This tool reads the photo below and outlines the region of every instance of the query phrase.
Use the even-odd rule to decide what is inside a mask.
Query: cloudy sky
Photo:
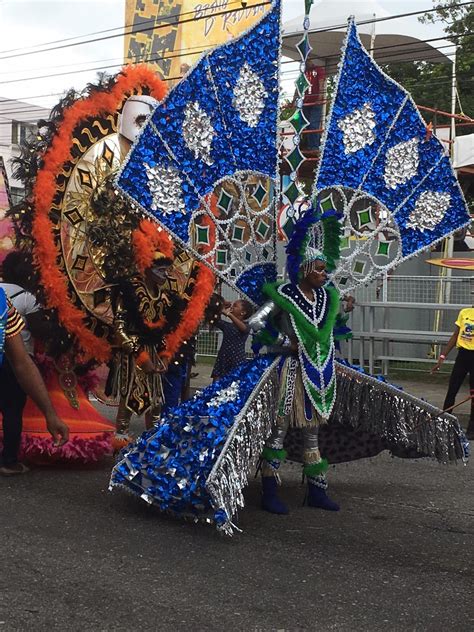
[[[105,67],[112,73],[118,69],[123,57],[123,37],[114,37],[103,41],[41,53],[24,55],[38,46],[70,38],[86,39],[85,36],[105,30],[115,29],[104,35],[116,35],[124,24],[124,0],[0,0],[0,97],[21,100],[44,106],[52,106],[58,99],[58,94],[71,87],[81,89],[87,82],[95,79],[96,70]],[[379,6],[393,15],[432,8],[432,0],[379,0]],[[420,38],[425,39],[442,35],[441,25],[417,25],[416,17],[406,18],[407,29],[411,30],[415,27]],[[284,21],[302,14],[303,0],[284,0]],[[339,17],[349,4],[355,14],[367,2],[332,0],[330,4]],[[45,75],[57,75],[52,78]]]

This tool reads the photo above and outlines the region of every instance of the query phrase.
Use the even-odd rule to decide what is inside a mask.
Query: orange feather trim
[[[160,228],[153,222],[149,220],[142,220],[138,228],[133,231],[132,238],[135,256],[135,261],[139,272],[143,274],[148,267],[152,264],[154,255],[157,250],[168,258],[172,259],[174,255],[174,245],[170,235],[164,230]]]
[[[181,321],[175,330],[169,333],[165,338],[164,344],[165,346],[164,350],[159,353],[159,356],[169,360],[175,355],[182,343],[193,336],[204,317],[205,309],[214,290],[215,280],[215,275],[205,264],[199,263],[199,270],[194,288],[192,297],[182,315]]]
[[[148,352],[144,350],[140,351],[140,352],[136,358],[136,364],[140,367],[147,362],[151,360],[150,356]]]
[[[73,304],[68,294],[67,278],[59,269],[56,262],[59,250],[54,239],[54,226],[48,216],[56,193],[56,179],[64,164],[72,158],[71,152],[75,129],[83,119],[114,112],[120,107],[126,95],[132,94],[143,87],[147,87],[155,98],[160,100],[166,95],[166,86],[149,67],[143,64],[134,66],[130,65],[126,66],[117,77],[116,83],[109,92],[98,92],[77,101],[64,111],[62,124],[51,145],[42,158],[44,167],[38,173],[33,192],[35,210],[32,231],[35,240],[34,253],[49,307],[56,309],[61,323],[76,339],[84,360],[94,358],[100,361],[106,361],[110,354],[110,346],[108,342],[95,336],[85,325],[83,312]]]
[[[167,321],[163,318],[153,322],[148,320],[144,320],[144,323],[148,329],[152,330],[155,329],[160,329],[164,327]]]

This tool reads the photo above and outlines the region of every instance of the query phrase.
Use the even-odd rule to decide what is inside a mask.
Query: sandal
[[[6,465],[0,466],[0,475],[5,476],[12,476],[24,474],[31,470],[24,464],[19,462],[11,465]]]

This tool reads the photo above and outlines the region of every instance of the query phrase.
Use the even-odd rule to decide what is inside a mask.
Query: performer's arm
[[[431,371],[431,373],[438,372],[450,352],[456,345],[460,330],[459,326],[457,324],[453,333],[447,344],[441,353],[436,364]]]
[[[259,332],[265,329],[267,322],[276,317],[280,310],[278,306],[272,301],[268,301],[249,318],[247,322],[250,329],[254,332]],[[266,345],[268,350],[271,352],[280,353],[293,353],[297,351],[298,347],[298,342],[296,338],[289,337],[285,335],[280,331],[277,337],[271,345]]]
[[[47,391],[40,373],[38,369],[25,349],[21,335],[18,334],[6,339],[5,344],[5,353],[19,383],[22,388],[33,400],[44,415],[46,419],[47,427],[54,440],[56,445],[63,445],[68,439],[69,433],[69,429],[58,417],[53,407]]]
[[[348,313],[353,311],[356,300],[355,302],[355,297],[354,297],[350,295],[345,295],[347,296],[342,297],[341,302],[343,305],[343,309],[344,313]]]
[[[251,330],[250,329],[247,323],[244,322],[234,315],[230,309],[224,309],[222,313],[226,316],[231,319],[231,320],[239,330],[239,331],[243,333],[247,333]]]
[[[127,334],[126,327],[125,310],[123,309],[120,301],[118,301],[115,309],[113,325],[114,326],[115,340],[118,346],[125,351],[129,353],[138,353],[138,346],[136,340]]]
[[[272,301],[268,301],[260,308],[249,318],[247,322],[248,326],[252,331],[256,332],[260,331],[265,328],[267,321],[271,318],[277,313],[278,309],[277,305]]]

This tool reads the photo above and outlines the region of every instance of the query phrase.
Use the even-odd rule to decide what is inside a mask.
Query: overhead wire
[[[386,49],[390,51],[387,55],[377,55],[378,62],[385,57],[393,57],[393,49],[406,47],[412,45],[415,47],[411,49],[404,49],[399,53],[402,55],[419,52],[421,44],[446,39],[443,37],[438,37],[414,42],[405,42],[398,44],[381,46],[372,48],[374,52]],[[57,73],[0,82],[0,84],[13,83],[38,79],[52,78],[53,77],[87,72],[102,71],[121,66],[124,64],[116,64],[109,66],[103,66],[62,73]],[[141,61],[145,63],[153,63],[157,61],[171,59],[178,57],[185,57],[192,54],[198,54],[209,49],[206,46],[198,51],[186,52],[192,50],[189,48],[173,52],[177,54],[151,58],[146,58]],[[402,17],[417,14],[430,12],[431,10],[426,11],[420,11],[394,15],[367,21],[362,21],[358,24],[363,24]],[[49,96],[56,96],[62,93],[55,93],[47,95],[36,95],[33,97],[23,97],[16,99],[4,99],[0,100],[0,107],[3,102],[32,98],[45,98]],[[30,106],[34,109],[3,111],[3,114],[10,113],[29,113],[41,109],[41,105],[36,107]],[[339,25],[316,30],[311,32],[330,31],[340,27]],[[426,61],[437,58],[439,54],[435,53],[434,55],[426,57],[421,61]],[[338,62],[326,68],[331,75],[332,70],[337,68]],[[166,78],[165,81],[169,81],[180,79],[180,76]],[[454,37],[467,37],[474,34],[470,32]],[[269,1],[251,6],[255,7],[270,4]],[[436,50],[453,46],[449,44],[448,45],[437,47]],[[298,63],[292,60],[282,62],[282,64]],[[474,2],[466,2],[459,5],[460,6],[474,4]],[[403,62],[412,60],[394,60],[394,62]],[[288,75],[297,71],[287,70]],[[333,56],[325,56],[327,60],[335,57]],[[444,53],[444,57],[450,57],[451,55]],[[324,57],[317,57],[317,59],[325,59]],[[191,47],[194,49],[201,47]],[[214,17],[219,14],[213,14]],[[222,13],[230,13],[226,11]]]
[[[167,23],[154,25],[154,26],[117,34],[105,36],[101,38],[90,39],[79,42],[68,43],[60,46],[45,48],[35,51],[28,51],[11,55],[0,56],[0,60],[13,58],[53,51],[65,48],[93,43],[100,41],[104,41],[118,37],[123,37],[137,33],[153,32],[164,28],[168,28],[197,20],[205,19],[231,13],[271,5],[270,0],[252,5],[248,9],[243,7],[239,1],[240,7],[230,10],[226,10],[210,14],[206,13],[202,16],[187,18],[183,20],[179,19],[172,21],[166,16],[164,19]],[[433,8],[370,19],[358,21],[358,25],[367,25],[407,17],[435,12],[439,9]],[[343,28],[347,25],[346,23],[310,30],[309,33],[328,32]],[[203,10],[200,8],[181,14],[179,16],[194,14]],[[461,7],[474,4],[473,1],[458,3],[457,7]],[[4,54],[0,50],[0,55]]]
[[[420,40],[413,42],[405,42],[397,44],[373,47],[373,51],[379,51],[385,49],[393,50],[399,48],[410,46],[420,47],[420,45],[445,40],[444,36]],[[117,64],[113,64],[108,66],[101,66],[100,69],[107,69],[113,67],[122,65],[124,58],[111,58],[86,62],[88,61],[79,62],[72,64],[64,64],[56,66],[47,66],[51,69],[60,68],[71,68],[75,66],[91,63],[97,64],[112,61],[117,61]],[[201,46],[193,46],[171,51],[177,55],[164,56],[162,60],[171,59],[177,56],[186,56],[203,52],[209,49]],[[57,74],[41,75],[37,76],[20,78],[13,81],[17,82],[55,76],[61,76],[61,72]],[[77,73],[94,71],[97,68],[85,68],[77,71],[71,71],[66,74],[73,72]],[[472,36],[474,32],[471,31],[461,35],[454,36],[454,38],[467,37]],[[139,56],[141,62],[147,63],[146,53]],[[435,47],[438,50],[454,46],[448,43],[447,45]],[[0,75],[9,74],[18,74],[18,70],[14,71],[9,71],[5,73],[0,73]],[[313,59],[322,59],[316,55]],[[0,81],[0,84],[8,82],[6,81]],[[416,52],[417,48],[411,49]],[[406,53],[403,50],[401,54]],[[19,72],[27,72],[26,70]],[[289,62],[282,62],[283,64]]]
[[[6,53],[26,50],[59,43],[68,42],[79,39],[83,37],[90,37],[122,29],[133,28],[133,32],[141,32],[137,27],[148,24],[160,16],[156,16],[156,18],[152,17],[126,25],[122,25],[101,30],[72,37],[49,41],[27,47],[22,47],[0,51],[0,55]],[[236,1],[231,1],[225,6],[239,5],[239,8],[234,10],[247,10],[252,9],[254,5],[243,7],[242,0],[234,0]],[[184,13],[178,15],[185,15],[202,11],[202,9],[195,9]],[[169,16],[164,15],[161,19],[166,20]],[[209,17],[213,16],[209,13]]]
[[[99,66],[91,68],[54,73],[13,79],[4,81],[0,81],[0,85],[4,85],[14,83],[18,83],[75,74],[80,74],[88,72],[94,72],[106,70],[113,68],[121,67],[124,64],[111,64],[113,65]],[[372,48],[372,51],[388,50],[391,52],[387,55],[377,56],[378,61],[384,57],[393,57],[393,49],[400,49],[404,47],[412,46],[411,50],[406,48],[400,51],[400,55],[405,55],[420,52],[420,45],[441,40],[445,38],[428,38],[414,42],[405,42],[392,45],[376,46]],[[180,57],[186,57],[190,55],[196,55],[206,51],[209,47],[193,47],[176,50],[170,55],[157,56],[144,59],[137,63],[153,63],[157,61],[164,61]],[[317,59],[321,60],[334,58],[334,56],[316,56],[312,59]],[[446,48],[450,48],[455,45],[447,44],[447,45],[436,47],[436,51]],[[436,54],[428,56],[420,61],[426,61],[440,56]],[[472,36],[474,32],[469,32],[466,36]],[[444,57],[449,57],[450,55],[443,53]],[[407,60],[399,59],[400,62],[413,60]],[[293,61],[291,63],[298,63]]]
[[[32,104],[28,107],[24,108],[15,108],[11,110],[0,110],[0,115],[18,113],[31,113],[40,109],[47,109]],[[339,61],[325,67],[327,74],[331,75],[337,69]],[[181,53],[173,56],[150,58],[152,59],[146,60],[150,63],[165,59],[169,59],[178,56],[182,56]],[[392,57],[392,53],[387,51],[387,55],[378,56],[376,60],[380,63],[383,63],[383,59]],[[438,57],[436,53],[431,56],[425,57],[424,61],[429,61]],[[290,70],[285,71],[281,74],[287,74],[298,73],[299,69]],[[403,54],[407,54],[419,51],[416,47],[415,49],[403,51]],[[180,76],[166,78],[165,81],[170,81],[179,79],[182,77]],[[411,60],[395,60],[395,63],[409,63]],[[104,70],[105,66],[104,67],[96,68],[96,70]],[[327,56],[326,59],[332,59],[334,56]],[[2,104],[2,103],[6,101],[0,100],[0,109]],[[385,46],[380,49],[391,49]],[[286,63],[298,63],[293,61],[285,62]],[[469,81],[460,79],[464,83]],[[372,50],[377,51],[377,46]],[[324,57],[317,58],[324,60]],[[94,69],[89,69],[88,72],[90,72]],[[429,42],[429,40],[425,40],[425,42]]]
[[[93,43],[100,41],[105,41],[119,37],[124,37],[128,35],[132,35],[137,32],[141,33],[152,32],[162,29],[167,29],[174,26],[204,19],[211,17],[217,17],[240,11],[246,10],[241,6],[236,9],[219,11],[210,15],[206,14],[200,16],[183,19],[178,19],[171,22],[167,16],[162,20],[166,23],[157,24],[151,27],[143,28],[138,31],[134,30],[127,32],[105,36],[101,38],[91,39],[80,42],[71,43],[60,46],[46,48],[38,51],[32,51],[20,53],[13,55],[1,56],[0,60],[21,57],[73,47]],[[268,0],[252,5],[252,9],[265,6],[269,6],[271,2]],[[197,13],[198,9],[182,13],[181,15],[189,15]]]

